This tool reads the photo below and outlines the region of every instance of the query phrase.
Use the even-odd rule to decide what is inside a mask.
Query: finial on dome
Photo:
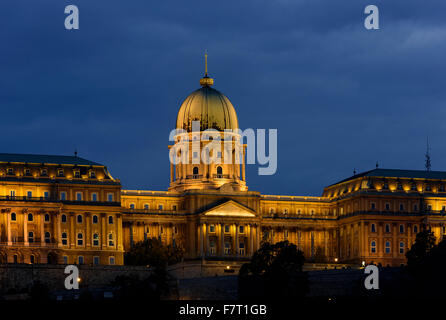
[[[200,85],[204,87],[208,86],[212,86],[214,81],[212,78],[208,77],[207,62],[207,50],[205,50],[205,73],[204,77],[200,79]]]

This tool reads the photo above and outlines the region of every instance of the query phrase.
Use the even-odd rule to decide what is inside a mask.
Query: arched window
[[[217,168],[217,176],[218,178],[222,178],[223,172],[222,168],[223,167],[219,166]]]
[[[82,223],[83,222],[83,218],[82,215],[78,215],[77,218],[77,223]]]
[[[62,234],[62,245],[66,245],[68,244],[67,239],[67,234],[68,233],[64,232]]]
[[[108,219],[109,224],[113,224],[113,216],[109,216]]]
[[[33,220],[33,214],[29,213],[31,214],[28,214],[28,221],[32,222]]]
[[[45,243],[49,244],[50,242],[51,237],[50,232],[45,232]]]
[[[49,222],[50,220],[50,215],[49,214],[45,214],[44,219],[45,222]]]
[[[93,236],[93,246],[99,246],[99,234],[95,233]]]
[[[194,176],[199,174],[199,170],[198,167],[194,167],[193,170],[193,174]]]
[[[92,220],[93,224],[97,224],[98,222],[98,216],[97,215],[93,215]]]
[[[33,264],[35,263],[35,256],[34,255],[30,255],[30,263]]]
[[[66,223],[67,221],[67,217],[64,213],[61,217],[61,221],[62,223]]]
[[[83,245],[83,235],[82,233],[78,233],[77,238],[78,239],[77,242],[78,245],[81,246]]]
[[[14,212],[12,213],[11,214],[11,221],[16,221],[16,213]]]

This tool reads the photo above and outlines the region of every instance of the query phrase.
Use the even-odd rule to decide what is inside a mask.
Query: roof
[[[98,163],[75,156],[50,155],[25,154],[20,154],[0,153],[0,162],[9,162],[30,163],[34,163],[57,164],[83,165],[104,166]]]
[[[379,168],[360,173],[330,185],[331,186],[348,181],[358,178],[363,177],[381,177],[406,178],[429,179],[446,179],[446,171],[436,171],[414,170],[387,169],[379,169]]]

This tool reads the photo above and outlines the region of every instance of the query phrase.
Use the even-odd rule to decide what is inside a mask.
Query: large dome
[[[222,132],[225,129],[238,129],[238,122],[236,113],[234,107],[227,97],[218,91],[210,87],[213,83],[212,79],[205,76],[200,82],[203,87],[191,93],[183,102],[179,110],[176,123],[176,129],[183,129],[188,132],[192,132],[192,121],[200,121],[200,131],[203,131],[207,129],[215,129]]]

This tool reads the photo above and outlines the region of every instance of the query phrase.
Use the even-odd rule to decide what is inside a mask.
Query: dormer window
[[[417,187],[415,183],[414,182],[411,186],[411,190],[414,191],[418,190],[417,189]]]
[[[7,175],[14,175],[14,169],[12,168],[7,168]]]
[[[444,185],[440,185],[439,188],[439,192],[444,192],[445,190],[445,189]]]
[[[399,190],[403,190],[403,187],[401,183],[398,183],[397,188]]]
[[[57,176],[60,177],[64,177],[64,170],[62,169],[58,169],[57,172]]]
[[[426,185],[425,191],[426,190],[427,191],[431,191],[432,190],[430,185]]]
[[[383,188],[384,190],[388,190],[389,188],[388,183],[384,183]]]
[[[27,176],[31,176],[31,173],[30,168],[29,170],[28,168],[24,170],[24,175]]]
[[[41,169],[41,176],[48,176],[48,172],[46,168],[45,169]]]
[[[74,178],[81,178],[81,175],[79,170],[75,170],[74,173]]]
[[[95,179],[96,177],[95,171],[90,171],[89,174],[90,179]]]

